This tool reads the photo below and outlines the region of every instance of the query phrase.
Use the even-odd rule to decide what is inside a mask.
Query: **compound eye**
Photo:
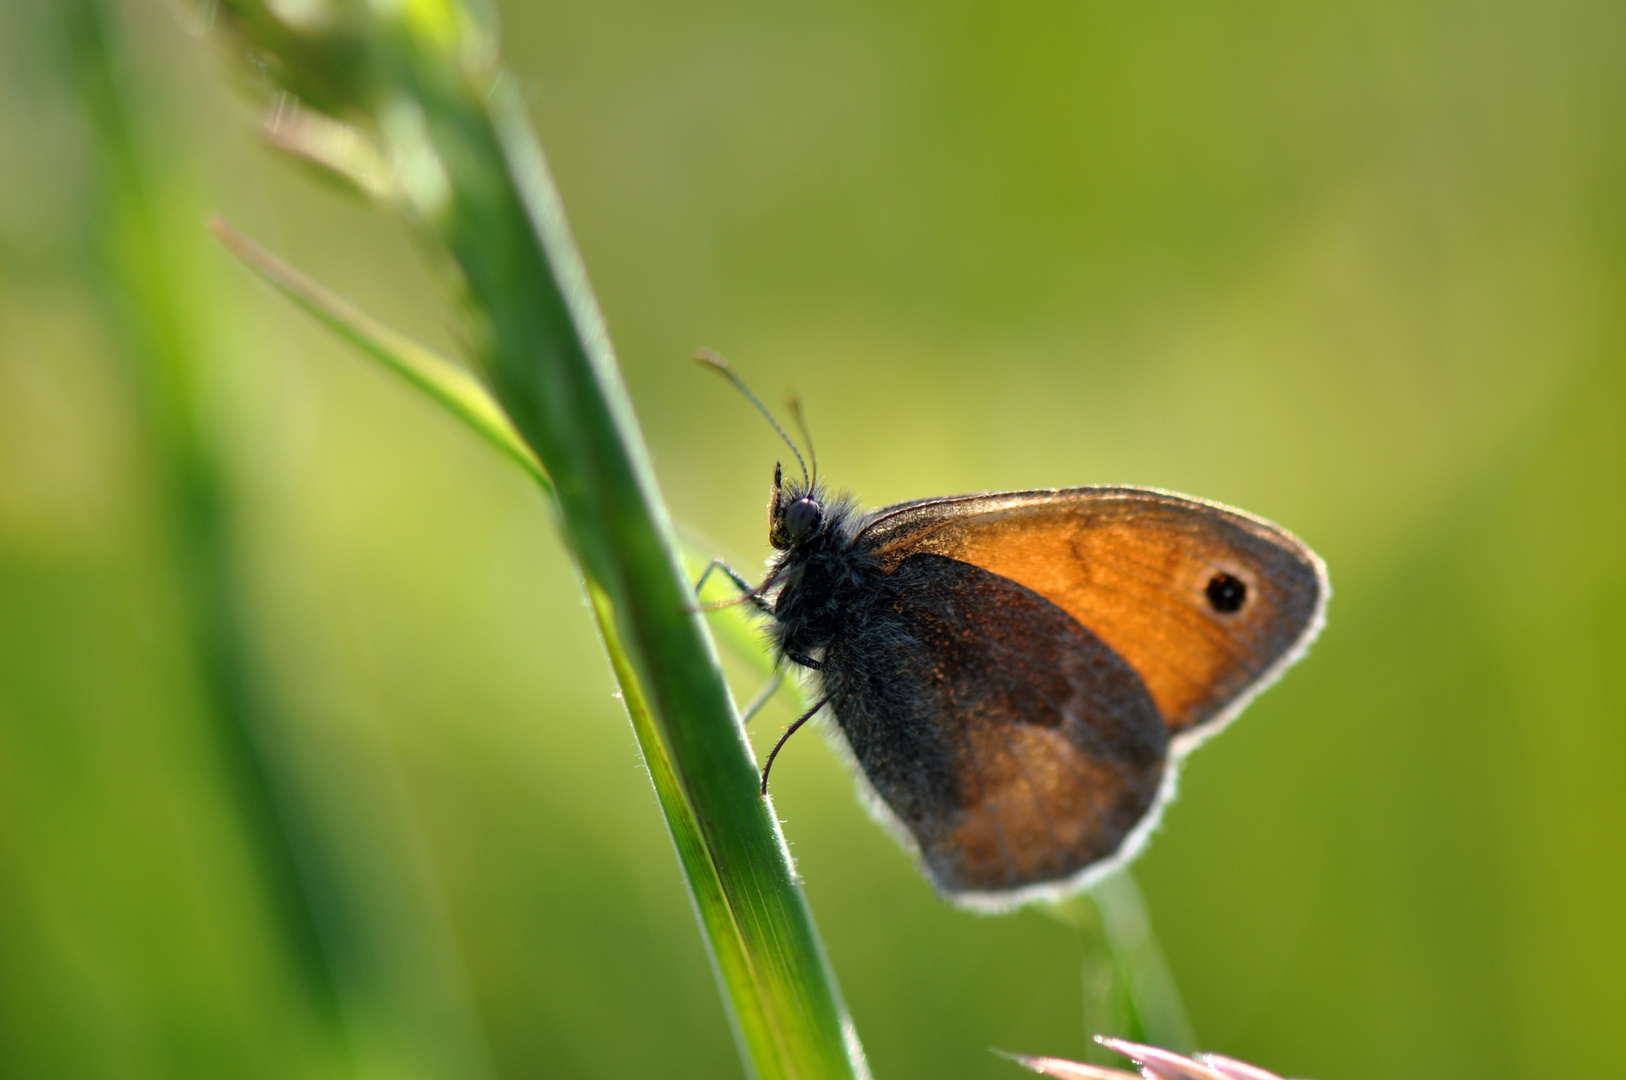
[[[802,538],[816,529],[822,518],[822,510],[818,503],[808,498],[800,498],[791,503],[784,513],[784,531],[787,537],[793,540]]]

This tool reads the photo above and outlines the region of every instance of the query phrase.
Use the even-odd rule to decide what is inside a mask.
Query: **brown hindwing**
[[[825,684],[845,740],[874,790],[913,837],[929,875],[947,893],[998,893],[1065,879],[1114,853],[1156,802],[1170,736],[1160,713],[1135,670],[1067,612],[1018,582],[942,555],[919,553],[900,560],[867,605],[857,632],[832,644],[825,656]]]

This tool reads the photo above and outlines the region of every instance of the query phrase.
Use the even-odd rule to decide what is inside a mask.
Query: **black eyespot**
[[[794,540],[802,538],[816,529],[822,518],[822,509],[817,502],[805,497],[794,501],[785,510],[783,519],[785,536],[789,539]]]
[[[1218,573],[1208,583],[1205,590],[1207,598],[1215,611],[1228,614],[1238,611],[1243,605],[1247,596],[1247,587],[1245,583],[1228,573]]]

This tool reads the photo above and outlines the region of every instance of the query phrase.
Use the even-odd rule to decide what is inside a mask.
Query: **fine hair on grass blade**
[[[748,1069],[759,1077],[861,1077],[868,1072],[769,802],[757,795],[757,772],[690,584],[610,343],[548,170],[511,83],[495,65],[495,41],[456,0],[390,5],[335,2],[321,19],[296,19],[263,0],[221,0],[212,6],[214,31],[301,106],[357,128],[395,168],[390,205],[448,260],[446,282],[464,317],[471,358],[501,410],[552,483],[558,524],[581,575],[693,898]],[[442,403],[476,414],[466,400]]]

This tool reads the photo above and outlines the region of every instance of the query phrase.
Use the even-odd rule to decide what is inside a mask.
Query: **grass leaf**
[[[321,18],[295,24],[257,0],[221,0],[215,26],[303,104],[365,132],[396,170],[397,208],[452,260],[473,357],[507,420],[551,481],[559,525],[580,570],[703,927],[748,1068],[763,1078],[860,1077],[868,1071],[769,802],[757,794],[757,770],[693,592],[600,314],[541,152],[508,79],[494,66],[489,37],[452,1],[390,7],[334,2]],[[484,436],[509,447],[512,439],[477,394],[376,323],[359,333],[361,314],[269,261],[256,267],[352,341],[390,365],[447,405]]]
[[[428,395],[530,475],[551,496],[552,485],[536,457],[485,388],[473,376],[450,361],[367,315],[353,304],[319,284],[259,246],[216,215],[210,219],[209,228],[222,245],[256,273],[350,343]]]

